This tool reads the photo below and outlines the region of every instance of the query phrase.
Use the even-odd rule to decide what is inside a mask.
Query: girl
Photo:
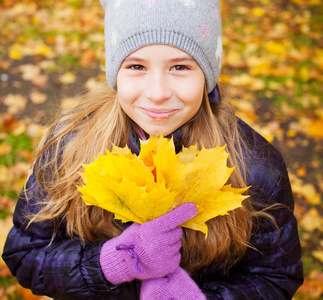
[[[297,224],[293,212],[293,198],[285,164],[279,152],[247,125],[236,117],[218,81],[221,68],[222,45],[220,11],[220,0],[195,1],[191,0],[100,0],[105,9],[106,67],[108,86],[103,84],[101,88],[86,95],[79,106],[64,114],[51,125],[33,165],[33,170],[19,198],[14,216],[14,225],[6,242],[3,258],[22,286],[29,288],[36,294],[62,299],[275,299],[291,299],[303,280]],[[76,186],[83,184],[79,174],[82,170],[81,164],[88,164],[113,143],[121,147],[128,145],[135,154],[140,152],[139,140],[162,134],[174,138],[177,151],[194,144],[208,148],[226,144],[230,157],[228,163],[231,167],[237,165],[229,181],[235,187],[249,187],[250,197],[243,202],[243,207],[208,221],[209,232],[207,239],[200,232],[180,228],[180,224],[194,216],[196,209],[195,204],[187,203],[163,216],[144,224],[122,224],[115,220],[112,214],[99,208],[85,205]]]

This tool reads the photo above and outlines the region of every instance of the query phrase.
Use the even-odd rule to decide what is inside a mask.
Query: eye
[[[173,67],[172,66],[171,70],[179,71],[188,70],[189,68],[189,67],[182,65],[177,65]]]
[[[144,66],[140,65],[132,65],[127,67],[129,68],[127,69],[131,69],[137,71],[142,71],[146,69]]]

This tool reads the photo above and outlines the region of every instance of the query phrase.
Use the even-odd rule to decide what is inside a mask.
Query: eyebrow
[[[195,61],[192,57],[177,57],[179,58],[174,58],[169,61],[175,62],[186,61],[192,61],[196,62]]]
[[[195,61],[192,57],[180,57],[176,58],[173,58],[168,61],[173,62],[179,62],[188,61],[192,61],[196,62]],[[145,59],[137,57],[132,56],[128,56],[124,61],[124,62],[128,62],[132,61],[137,62],[142,62],[146,61]]]

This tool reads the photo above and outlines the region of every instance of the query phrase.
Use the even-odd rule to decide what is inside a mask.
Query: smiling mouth
[[[146,114],[149,117],[156,120],[163,120],[168,118],[177,112],[179,110],[175,109],[170,110],[168,109],[149,109],[141,108],[141,109],[145,115]]]

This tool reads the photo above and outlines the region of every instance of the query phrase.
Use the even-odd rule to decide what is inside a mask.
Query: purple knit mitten
[[[179,267],[178,267],[174,273],[170,274],[163,278],[159,278],[146,280],[142,281],[140,300],[148,300],[152,299],[157,300],[206,300],[206,298],[197,285],[189,275],[186,271]]]
[[[145,223],[141,225],[134,223],[124,231],[121,235],[110,240],[103,244],[100,254],[100,262],[101,268],[107,280],[113,284],[118,284],[136,279],[147,279],[163,277],[168,274],[173,272],[178,268],[181,257],[180,253],[182,230],[179,226],[184,222],[193,217],[197,211],[195,204],[191,203],[185,203],[168,213],[154,220]]]

